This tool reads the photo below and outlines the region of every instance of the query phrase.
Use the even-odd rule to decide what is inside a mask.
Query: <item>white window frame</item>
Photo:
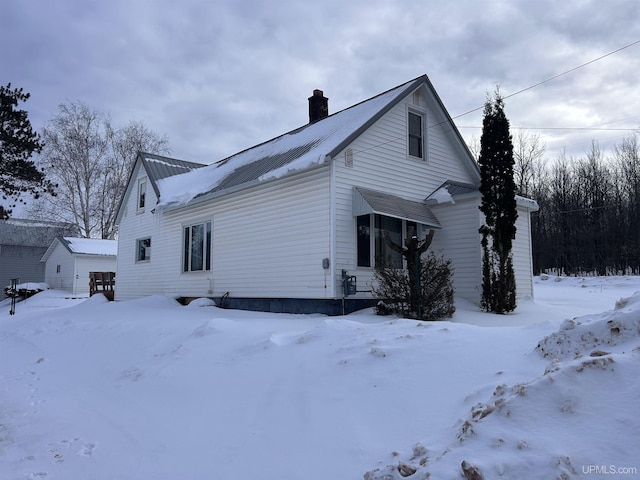
[[[151,237],[145,237],[136,240],[136,244],[135,259],[136,263],[146,263],[150,262],[151,258],[151,245],[152,247]],[[143,259],[140,254],[142,250],[140,249],[144,247],[145,254]],[[148,245],[142,245],[142,243],[148,241]]]
[[[194,274],[206,272],[210,272],[212,268],[213,226],[212,219],[182,225],[182,240],[181,244],[182,254],[181,272],[184,274]],[[201,249],[198,253],[202,256],[202,268],[193,268],[194,257],[193,244],[193,236],[194,228],[202,225],[203,231],[202,244]]]
[[[407,142],[407,157],[414,160],[427,161],[427,133],[426,129],[427,113],[425,110],[412,107],[408,107],[406,112],[407,130],[406,140]],[[421,121],[420,131],[421,137],[421,156],[416,156],[411,154],[411,141],[412,135],[410,131],[410,115],[414,115],[419,117]]]
[[[147,199],[147,178],[142,178],[138,180],[138,187],[136,201],[136,212],[144,212],[146,207]]]

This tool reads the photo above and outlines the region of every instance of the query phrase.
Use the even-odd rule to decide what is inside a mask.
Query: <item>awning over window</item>
[[[412,221],[435,228],[441,228],[439,221],[427,205],[421,202],[410,201],[397,196],[361,187],[354,187],[352,207],[353,215],[357,216],[374,213]]]

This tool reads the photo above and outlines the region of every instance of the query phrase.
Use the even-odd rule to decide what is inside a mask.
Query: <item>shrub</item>
[[[423,320],[435,320],[451,317],[455,311],[451,260],[446,259],[431,252],[420,257],[420,283],[418,304],[412,300],[412,280],[410,276],[411,270],[388,268],[377,268],[374,275],[375,283],[372,293],[382,300],[376,308],[376,313],[383,315],[393,313],[405,318],[411,318]]]

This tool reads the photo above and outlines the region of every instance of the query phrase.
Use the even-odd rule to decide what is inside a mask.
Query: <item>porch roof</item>
[[[413,221],[435,228],[441,228],[440,222],[430,209],[425,203],[407,200],[395,195],[361,187],[354,187],[352,208],[354,216],[375,213],[397,218]]]

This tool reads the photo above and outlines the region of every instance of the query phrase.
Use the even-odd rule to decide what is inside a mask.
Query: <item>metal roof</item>
[[[245,188],[270,179],[275,179],[294,172],[305,170],[328,163],[339,153],[382,117],[407,95],[419,88],[426,89],[431,102],[435,102],[435,116],[451,128],[444,129],[456,147],[461,159],[473,176],[479,177],[479,169],[427,76],[423,75],[401,85],[319,120],[237,153],[220,161],[205,165],[148,154],[140,154],[161,207],[181,206],[197,198],[201,201],[241,188]]]
[[[157,186],[157,182],[162,179],[175,175],[186,173],[195,169],[204,167],[207,165],[199,163],[186,161],[144,152],[140,152],[139,154],[150,181],[157,195],[158,193]]]
[[[427,205],[423,203],[404,199],[395,195],[360,187],[354,187],[354,195],[352,205],[354,216],[372,213],[377,213],[392,217],[409,220],[435,228],[441,228],[440,222]]]
[[[0,245],[13,245],[29,247],[48,247],[56,236],[72,236],[77,235],[78,231],[76,226],[69,223],[20,219],[11,219],[5,220],[0,220]]]
[[[175,177],[168,179],[169,183],[161,182],[160,203],[167,205],[185,203],[195,198],[206,198],[231,189],[245,187],[270,178],[279,178],[283,173],[304,170],[324,163],[337,154],[380,118],[410,92],[423,85],[431,86],[425,74],[424,75],[396,87],[320,120],[306,125],[240,152],[220,161],[207,166],[200,172],[192,172],[191,177],[186,184]],[[185,185],[189,186],[191,195],[188,199],[184,196]]]
[[[240,166],[223,179],[215,190],[222,190],[257,180],[263,175],[282,167],[310,151],[314,148],[316,142],[312,142],[308,144],[299,146],[287,151],[273,155],[269,155],[262,157],[258,157],[254,162]]]

